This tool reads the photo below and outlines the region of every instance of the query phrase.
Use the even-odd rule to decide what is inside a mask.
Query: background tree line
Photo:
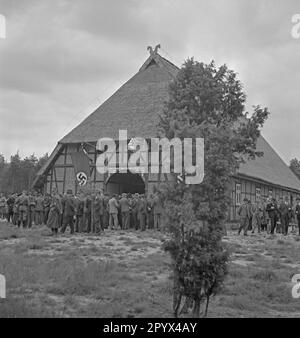
[[[9,163],[1,153],[0,156],[0,192],[7,194],[16,192],[20,192],[23,190],[27,190],[31,189],[31,186],[36,174],[38,171],[48,159],[48,153],[39,158],[33,154],[28,157],[22,159],[18,153],[11,156]]]
[[[300,160],[299,160],[296,158],[295,158],[290,161],[290,168],[299,179],[300,179]]]

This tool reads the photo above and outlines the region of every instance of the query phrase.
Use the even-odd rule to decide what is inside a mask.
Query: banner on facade
[[[88,155],[83,151],[77,151],[79,152],[75,152],[71,153],[72,162],[74,166],[75,174],[76,179],[79,186],[85,186],[88,181],[90,177],[90,159]]]

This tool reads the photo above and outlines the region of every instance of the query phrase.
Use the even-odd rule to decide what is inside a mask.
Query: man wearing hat
[[[298,196],[296,199],[297,206],[296,204],[295,212],[298,224],[299,234],[300,237],[300,199]]]
[[[282,234],[287,235],[288,231],[288,227],[289,225],[291,212],[292,208],[288,201],[288,198],[286,198],[284,202],[283,197],[279,207],[279,208],[281,223],[281,233],[284,233]]]
[[[69,227],[70,225],[70,231],[72,235],[74,232],[74,217],[76,213],[76,201],[73,195],[73,193],[71,189],[67,189],[67,194],[63,197],[62,201],[63,219],[61,233],[64,233],[68,225]]]
[[[239,208],[237,212],[240,217],[240,226],[238,232],[238,236],[242,230],[244,231],[244,235],[247,236],[247,232],[249,225],[249,221],[250,217],[248,199],[246,198],[244,198],[243,203]]]
[[[28,217],[29,200],[27,195],[26,191],[23,191],[22,194],[19,199],[19,220],[21,225],[25,228],[27,227]]]

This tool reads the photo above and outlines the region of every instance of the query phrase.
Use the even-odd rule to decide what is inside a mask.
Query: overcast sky
[[[134,74],[148,57],[147,46],[161,44],[160,54],[179,66],[188,57],[194,56],[195,60],[207,62],[214,59],[218,65],[225,63],[231,68],[238,72],[248,97],[247,106],[258,104],[269,107],[271,114],[263,130],[263,135],[287,163],[293,157],[300,158],[300,39],[292,38],[292,16],[300,12],[300,0],[216,0],[212,1],[188,0],[38,0],[0,0],[0,13],[6,17],[6,39],[0,39],[0,150],[7,158],[18,150],[23,157],[34,153],[39,156],[47,152],[51,153],[57,142]]]

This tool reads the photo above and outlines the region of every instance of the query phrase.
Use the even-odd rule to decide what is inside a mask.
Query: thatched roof
[[[286,164],[270,145],[263,136],[260,136],[257,141],[257,150],[263,152],[263,157],[258,157],[257,156],[255,160],[251,160],[244,164],[240,166],[239,172],[239,176],[258,179],[260,181],[274,184],[279,186],[296,190],[300,191],[300,181]]]
[[[68,134],[59,142],[64,143],[95,142],[100,138],[104,137],[117,138],[119,129],[127,129],[128,137],[140,137],[149,138],[158,136],[156,127],[158,120],[158,114],[161,110],[162,106],[168,95],[168,85],[179,69],[170,62],[159,55],[160,54],[156,54],[149,57],[137,74],[128,81],[88,117]]]
[[[105,137],[118,138],[118,131],[121,129],[127,129],[128,133],[128,138],[135,137],[151,138],[157,136],[157,131],[158,113],[162,111],[163,103],[167,100],[168,94],[168,86],[170,82],[178,72],[178,68],[173,64],[158,54],[153,53],[146,61],[137,73],[98,108],[81,123],[62,139],[59,143],[76,143],[95,142],[100,138]],[[266,141],[262,136],[258,139],[257,148],[265,154],[262,158],[258,158],[241,166],[239,172],[239,176],[249,178],[253,178],[259,181],[276,185],[300,192],[300,181]]]

